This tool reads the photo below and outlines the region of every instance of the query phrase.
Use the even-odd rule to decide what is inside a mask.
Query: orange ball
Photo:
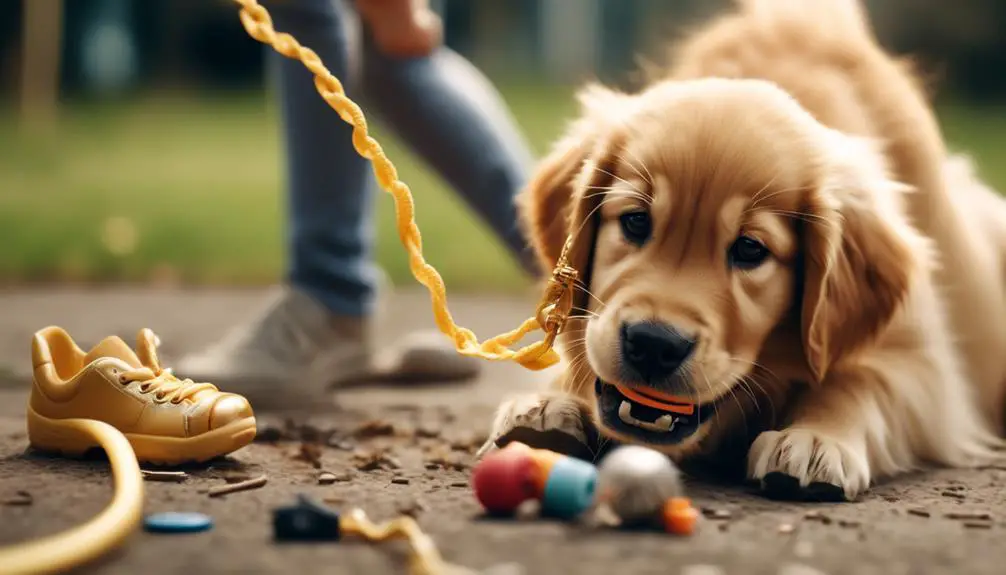
[[[694,534],[699,516],[698,512],[691,504],[690,500],[686,498],[676,497],[668,500],[663,507],[663,523],[666,531],[673,534],[685,536]]]

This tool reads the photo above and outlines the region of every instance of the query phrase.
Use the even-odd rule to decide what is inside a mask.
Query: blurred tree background
[[[122,281],[158,284],[270,284],[282,278],[284,261],[283,166],[275,107],[265,78],[264,48],[244,34],[233,2],[221,0],[1,0],[0,5],[0,246],[0,282],[7,284],[50,281],[96,283]],[[627,87],[635,85],[639,58],[661,58],[666,43],[727,4],[727,0],[440,0],[435,3],[445,20],[447,43],[479,65],[496,82],[536,151],[543,152],[575,111],[571,93],[582,81],[595,78]],[[944,128],[953,145],[975,154],[984,176],[1000,189],[1006,189],[1006,167],[997,162],[1006,139],[1006,3],[1001,0],[868,0],[879,36],[887,47],[914,54],[930,80]],[[383,132],[377,122],[377,134],[417,196],[418,218],[428,259],[440,268],[451,289],[515,289],[523,283],[507,256],[441,182]],[[381,194],[378,257],[397,283],[410,283],[406,260],[394,230],[391,200]]]

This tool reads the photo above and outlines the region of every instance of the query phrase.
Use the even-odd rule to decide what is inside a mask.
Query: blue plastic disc
[[[546,482],[541,502],[543,514],[564,519],[571,519],[580,515],[592,505],[595,494],[598,473],[596,467],[588,462],[570,457],[565,457],[555,462]]]
[[[184,533],[206,531],[214,525],[211,517],[202,513],[190,512],[165,512],[148,515],[144,521],[144,527],[148,532],[171,533]]]

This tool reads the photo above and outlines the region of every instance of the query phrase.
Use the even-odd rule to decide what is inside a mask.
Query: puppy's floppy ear
[[[590,180],[594,178],[598,162],[603,163],[604,150],[621,113],[626,109],[629,96],[598,85],[591,85],[578,94],[582,114],[569,128],[539,165],[528,184],[518,197],[518,211],[521,222],[545,272],[552,272],[568,235],[575,230],[574,209],[582,200],[590,199],[591,190],[584,190],[584,186],[595,186]]]
[[[886,326],[908,294],[912,283],[924,263],[920,256],[928,247],[924,239],[908,225],[901,209],[901,197],[908,188],[888,179],[880,156],[868,142],[841,136],[838,154],[826,160],[826,174],[808,195],[804,207],[804,292],[802,306],[802,328],[804,349],[809,367],[818,381],[823,380],[831,366],[868,343]]]

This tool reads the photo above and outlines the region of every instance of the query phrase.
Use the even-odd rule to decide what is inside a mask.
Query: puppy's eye
[[[761,265],[769,257],[770,253],[764,244],[748,236],[741,236],[731,246],[728,253],[728,261],[730,266],[741,269],[754,269]]]
[[[642,245],[649,239],[652,226],[650,216],[647,212],[628,212],[620,216],[620,223],[623,234],[628,242],[638,245]]]

